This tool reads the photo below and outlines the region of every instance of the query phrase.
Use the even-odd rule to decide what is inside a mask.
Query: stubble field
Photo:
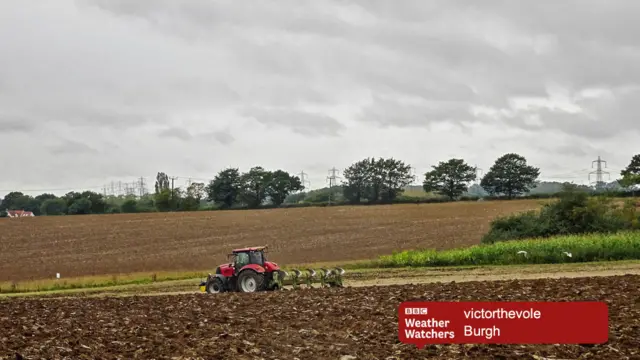
[[[219,263],[226,261],[226,255],[232,248],[257,245],[270,245],[270,259],[285,264],[328,262],[369,259],[398,250],[421,248],[446,249],[477,244],[488,229],[490,221],[497,216],[520,211],[538,208],[544,200],[525,200],[434,204],[286,209],[243,211],[98,215],[12,219],[0,219],[0,281],[19,281],[52,278],[59,272],[64,277],[162,271],[187,271],[213,269]]]

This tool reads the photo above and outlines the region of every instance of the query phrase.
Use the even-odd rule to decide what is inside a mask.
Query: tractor
[[[292,285],[295,290],[300,288],[302,272],[293,269],[293,275],[288,279],[289,274],[280,268],[277,263],[266,260],[267,246],[234,249],[229,256],[229,263],[218,266],[213,274],[209,274],[207,278],[200,283],[200,291],[208,293],[235,292],[250,292],[282,290],[285,285]],[[319,279],[322,287],[342,287],[342,275],[345,271],[339,267],[334,270],[322,269]],[[317,282],[315,270],[308,269],[308,273],[301,282],[312,288],[312,283]]]

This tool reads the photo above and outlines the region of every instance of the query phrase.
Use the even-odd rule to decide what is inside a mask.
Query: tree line
[[[142,197],[126,196],[108,196],[90,191],[78,192],[72,191],[60,197],[47,193],[32,197],[19,192],[11,192],[5,196],[0,204],[0,215],[6,210],[30,210],[36,215],[62,215],[147,212],[156,211],[186,211],[224,209],[252,209],[264,207],[279,207],[286,203],[295,203],[309,194],[301,191],[306,190],[299,177],[280,169],[272,171],[256,165],[247,172],[241,173],[237,167],[221,170],[208,184],[195,182],[184,188],[174,187],[168,175],[162,171],[157,174],[153,193]],[[317,202],[359,204],[380,204],[397,202],[407,186],[415,181],[410,165],[393,158],[367,158],[354,163],[343,171],[343,181],[341,185],[318,194]],[[480,180],[480,186],[490,197],[511,199],[525,195],[536,186],[541,169],[528,164],[524,156],[512,152],[498,157],[489,170]],[[470,185],[477,180],[477,169],[458,157],[434,165],[423,177],[422,190],[445,197],[450,201],[460,200],[463,194],[469,191]],[[629,164],[621,173],[620,185],[627,188],[640,184],[640,154],[633,156]],[[605,185],[596,183],[596,189]]]

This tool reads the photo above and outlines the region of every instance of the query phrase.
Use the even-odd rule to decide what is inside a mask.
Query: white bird
[[[569,252],[565,252],[567,251],[564,252],[562,253],[569,257],[572,257],[572,254]]]
[[[526,258],[528,255],[526,251],[525,251],[518,251],[517,254],[523,254]]]

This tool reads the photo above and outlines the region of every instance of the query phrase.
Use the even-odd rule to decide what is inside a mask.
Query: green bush
[[[121,211],[124,213],[135,213],[139,211],[138,205],[138,201],[134,199],[127,199],[122,203],[121,207]]]
[[[603,196],[594,197],[585,192],[571,186],[566,186],[564,191],[558,194],[558,201],[544,205],[540,211],[530,211],[498,218],[491,223],[490,231],[482,239],[482,243],[491,243],[503,241],[530,238],[547,237],[559,235],[594,233],[609,233],[638,228],[638,216],[634,201],[626,201],[623,207],[618,206],[612,198]]]
[[[405,251],[382,257],[370,266],[389,267],[431,267],[454,266],[483,265],[536,264],[541,264],[622,260],[635,260],[640,259],[640,232],[630,231],[613,234],[585,234],[503,242],[487,245],[480,245],[464,248],[441,251],[429,250],[419,250]]]

